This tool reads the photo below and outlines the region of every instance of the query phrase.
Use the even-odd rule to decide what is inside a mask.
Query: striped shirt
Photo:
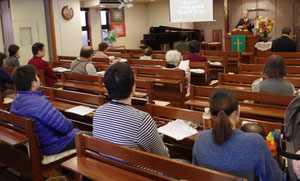
[[[118,101],[112,101],[98,108],[93,118],[93,136],[98,139],[99,139],[116,144],[133,148],[141,150],[158,155],[166,157],[170,157],[169,156],[168,148],[164,144],[161,138],[158,133],[156,124],[152,118],[149,114],[142,111],[136,109],[129,105],[117,102]]]

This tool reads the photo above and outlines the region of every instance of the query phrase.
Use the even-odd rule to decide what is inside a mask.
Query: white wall
[[[162,1],[160,2],[150,2],[145,4],[147,4],[146,9],[146,21],[147,29],[148,31],[151,26],[161,26],[159,25],[166,26],[177,27],[181,27],[180,23],[170,23],[169,16],[169,5],[168,1]]]
[[[144,3],[135,3],[133,8],[127,9],[125,11],[125,21],[126,33],[126,37],[120,37],[117,41],[115,45],[116,46],[121,46],[125,44],[126,48],[133,49],[140,48],[138,47],[142,44],[140,42],[143,38],[143,34],[145,34],[148,32],[148,28],[146,26],[146,4]]]
[[[26,27],[29,26],[33,28],[32,31],[32,36],[34,42],[36,40],[45,44],[46,54],[44,58],[45,60],[49,60],[48,49],[48,45],[46,25],[44,6],[44,1],[42,0],[10,0],[11,12],[12,16],[13,28],[14,35],[16,44],[20,44],[20,40],[19,29],[18,27],[22,26]],[[31,46],[27,46],[25,47],[19,46],[21,47],[20,52],[21,53],[20,62],[22,65],[27,64],[28,60],[32,57]],[[37,34],[33,33],[37,31]]]
[[[55,29],[56,40],[57,52],[58,55],[67,56],[78,56],[80,52],[80,50],[83,44],[82,39],[81,21],[80,16],[80,1],[78,0],[53,0],[53,4]],[[73,7],[74,13],[74,17],[69,21],[64,20],[61,14],[61,12],[62,8],[67,5]]]

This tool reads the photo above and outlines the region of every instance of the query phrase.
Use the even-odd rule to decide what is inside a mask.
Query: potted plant
[[[113,31],[104,31],[102,32],[107,33],[107,37],[103,39],[105,40],[103,41],[108,41],[110,45],[112,45],[116,42],[119,37],[116,32],[117,31],[111,30]]]
[[[257,31],[258,34],[262,35],[262,39],[265,43],[266,42],[271,38],[269,37],[268,36],[268,35],[271,31],[272,30],[274,25],[275,25],[275,22],[272,20],[264,18],[261,15],[260,17],[259,15],[258,20],[256,24],[256,27],[255,27]]]

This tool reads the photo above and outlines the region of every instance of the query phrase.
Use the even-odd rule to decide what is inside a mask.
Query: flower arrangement
[[[272,20],[264,18],[261,15],[260,17],[259,15],[258,20],[256,24],[256,27],[255,27],[258,33],[262,35],[266,35],[270,33],[273,27],[274,25],[275,27],[275,22]]]

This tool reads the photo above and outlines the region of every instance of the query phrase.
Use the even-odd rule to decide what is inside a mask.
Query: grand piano
[[[141,42],[143,45],[152,47],[153,50],[161,50],[162,46],[163,45],[168,44],[170,45],[170,49],[173,49],[173,43],[179,41],[180,41],[180,34],[184,32],[188,35],[189,40],[196,40],[200,42],[202,42],[203,38],[201,34],[200,30],[188,29],[177,28],[164,26],[160,26],[158,27],[151,27],[150,30],[150,34],[144,34],[144,38]]]

